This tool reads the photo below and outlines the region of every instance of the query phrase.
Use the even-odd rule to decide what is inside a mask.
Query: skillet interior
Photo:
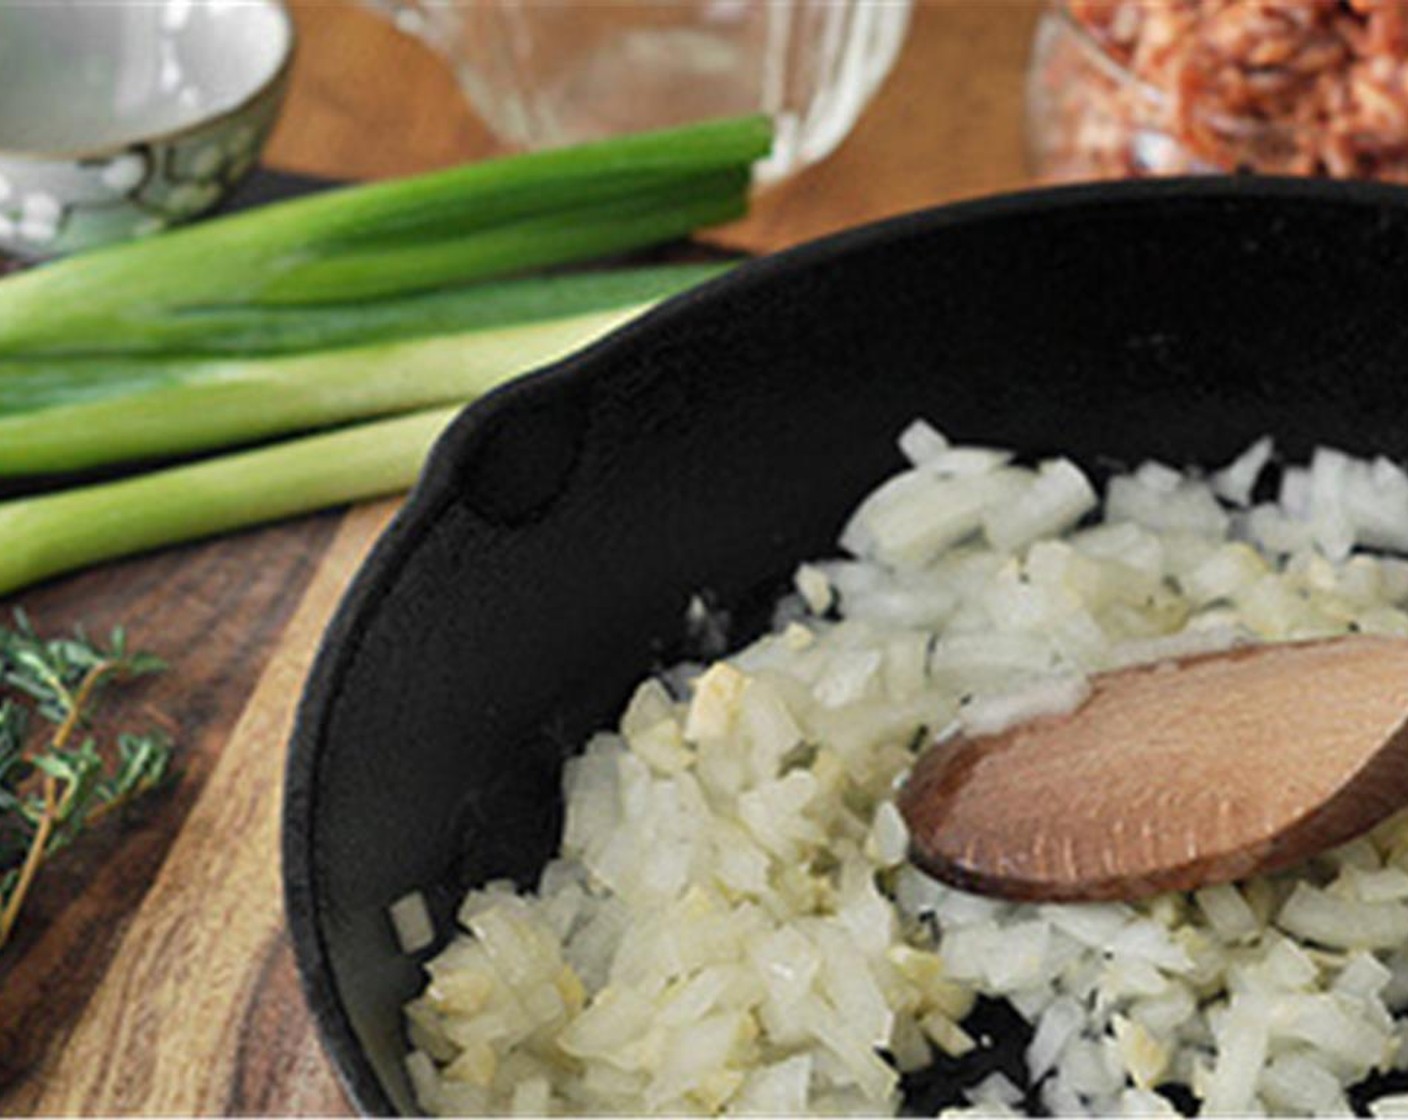
[[[636,679],[677,652],[688,597],[703,588],[738,615],[737,640],[764,618],[759,608],[800,559],[827,553],[851,504],[900,461],[892,439],[908,420],[922,414],[955,438],[1018,448],[1033,456],[1062,450],[1095,470],[1113,461],[1221,462],[1268,430],[1293,457],[1324,441],[1358,452],[1408,453],[1408,194],[1391,188],[1250,180],[1108,185],[1002,198],[914,215],[759,262],[670,305],[590,351],[470,408],[442,442],[413,498],[354,585],[328,635],[305,697],[290,759],[284,823],[286,894],[299,965],[324,1038],[357,1104],[368,1112],[413,1111],[403,1072],[399,1005],[419,987],[418,966],[397,953],[384,911],[411,888],[425,889],[443,932],[465,887],[502,874],[531,877],[556,844],[560,759],[615,716]]]

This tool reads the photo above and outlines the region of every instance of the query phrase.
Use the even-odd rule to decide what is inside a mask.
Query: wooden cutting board
[[[283,917],[277,853],[283,756],[303,678],[338,599],[397,503],[368,505],[318,527],[326,545],[317,566],[292,564],[267,584],[288,583],[275,594],[255,595],[232,604],[243,634],[221,629],[228,604],[213,596],[193,611],[206,616],[176,657],[182,666],[206,656],[206,643],[248,642],[249,658],[233,656],[226,669],[254,678],[260,643],[248,630],[270,629],[274,652],[260,668],[227,741],[184,773],[176,790],[154,812],[153,831],[165,831],[180,816],[170,849],[154,852],[142,827],[110,829],[102,863],[62,871],[91,879],[85,891],[60,901],[50,889],[40,896],[12,950],[20,963],[3,977],[0,1038],[6,1089],[0,1107],[4,1115],[93,1113],[342,1114],[350,1109],[325,1060],[299,992]],[[141,713],[155,718],[200,707],[204,681],[181,697],[147,696]],[[266,544],[277,553],[287,543],[276,530]],[[210,557],[196,554],[187,563],[201,568]],[[245,564],[230,564],[234,583]]]
[[[128,820],[108,822],[46,869],[14,939],[0,956],[0,1114],[337,1114],[350,1109],[321,1050],[298,987],[284,926],[276,847],[284,751],[302,680],[338,598],[396,505],[382,502],[109,565],[0,602],[0,613],[22,605],[45,632],[83,623],[96,633],[124,622],[135,645],[160,652],[173,669],[121,696],[112,722],[164,725],[180,742],[180,778]],[[920,0],[905,53],[886,87],[839,154],[760,200],[752,217],[721,235],[731,245],[762,252],[901,210],[1023,184],[1021,89],[1036,0],[999,4]],[[338,179],[412,173],[490,151],[492,145],[431,55],[358,5],[294,0],[301,41],[289,105],[269,153],[273,163]]]

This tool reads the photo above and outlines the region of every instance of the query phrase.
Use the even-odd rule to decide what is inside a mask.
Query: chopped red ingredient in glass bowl
[[[1056,179],[1247,170],[1283,174],[1312,174],[1408,181],[1408,0],[1062,0],[1046,15],[1038,31],[1029,90],[1029,118],[1033,159],[1040,175]]]

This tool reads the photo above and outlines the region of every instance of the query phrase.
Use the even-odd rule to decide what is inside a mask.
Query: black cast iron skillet
[[[503,874],[529,881],[557,844],[559,763],[595,729],[611,724],[638,678],[679,654],[689,596],[703,590],[734,615],[733,641],[745,640],[765,622],[765,604],[801,559],[829,553],[849,508],[899,461],[893,438],[912,417],[926,416],[953,437],[1043,454],[1066,451],[1092,470],[1154,456],[1177,464],[1222,462],[1267,431],[1294,457],[1325,441],[1354,451],[1408,456],[1408,193],[1389,188],[1252,179],[1101,186],[1005,197],[915,214],[754,263],[666,306],[580,355],[468,408],[440,443],[414,495],[355,582],[328,633],[304,700],[289,764],[283,843],[288,910],[302,978],[327,1045],[356,1104],[371,1113],[414,1110],[401,1065],[404,1046],[398,1008],[420,985],[417,963],[397,953],[385,908],[412,888],[427,892],[443,938],[465,888]],[[945,1069],[911,1086],[915,1102],[930,1107],[972,1070]],[[994,1019],[999,1045],[984,1062],[1020,1069],[1020,1037]]]

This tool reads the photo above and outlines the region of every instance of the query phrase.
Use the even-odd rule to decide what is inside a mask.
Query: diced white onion
[[[1032,683],[1019,692],[985,697],[968,705],[963,709],[962,718],[966,730],[973,735],[995,734],[1015,725],[1042,716],[1062,715],[1074,711],[1090,694],[1089,680],[1081,675],[1068,673],[1063,675],[1043,678]]]
[[[434,925],[423,895],[418,891],[413,891],[395,901],[389,908],[389,914],[401,951],[409,955],[429,946],[435,939]]]
[[[950,444],[947,438],[925,419],[915,419],[900,434],[897,441],[899,449],[913,465],[918,466],[931,460],[949,448]]]
[[[1211,476],[1210,483],[1215,494],[1220,498],[1236,506],[1249,506],[1256,482],[1274,453],[1274,440],[1269,436],[1264,436],[1254,442],[1231,463]]]
[[[984,513],[983,524],[988,540],[999,550],[1013,551],[1041,537],[1059,534],[1071,528],[1099,502],[1096,492],[1084,474],[1070,460],[1058,459],[1043,464],[1034,480],[1022,491],[1001,504],[993,504]]]
[[[1408,548],[1408,473],[1327,448],[1283,471],[1280,500],[1245,508],[1273,449],[1264,438],[1208,480],[1152,461],[1109,481],[1099,524],[1082,525],[1096,507],[1094,488],[1075,464],[1061,458],[1029,470],[1003,450],[952,446],[933,426],[917,421],[899,439],[911,467],[878,487],[852,514],[841,543],[851,556],[803,563],[775,613],[776,631],[714,663],[673,665],[635,689],[616,730],[597,733],[563,768],[563,844],[530,893],[498,880],[471,892],[458,913],[465,930],[426,964],[427,986],[406,1008],[408,1077],[421,1107],[438,1114],[890,1114],[900,1106],[900,1075],[989,1045],[963,1022],[980,995],[1005,999],[1032,1027],[1025,1072],[1043,1106],[1059,1115],[1168,1115],[1170,1102],[1154,1089],[1176,1082],[1199,1098],[1204,1114],[1343,1113],[1349,1087],[1375,1071],[1408,1066],[1408,951],[1408,817],[1393,819],[1300,870],[1131,903],[1033,905],[977,896],[934,881],[906,862],[909,835],[893,799],[920,745],[960,731],[978,735],[1079,705],[1096,671],[1223,650],[1243,642],[1362,632],[1408,635],[1408,561],[1354,552],[1363,547]],[[968,1112],[1002,1116],[1023,1102],[1027,1089],[995,1073],[964,1089]],[[434,938],[424,900],[413,893],[390,908],[397,937],[410,952]],[[710,613],[697,596],[690,617],[707,627]],[[1372,1107],[1390,1116],[1402,1103],[1387,1097]]]
[[[1393,1117],[1408,1117],[1408,1093],[1381,1096],[1370,1103],[1369,1108],[1371,1115],[1382,1118]]]
[[[977,447],[951,447],[938,452],[923,463],[925,470],[940,477],[961,477],[991,473],[1011,462],[1013,455],[1009,452]]]

